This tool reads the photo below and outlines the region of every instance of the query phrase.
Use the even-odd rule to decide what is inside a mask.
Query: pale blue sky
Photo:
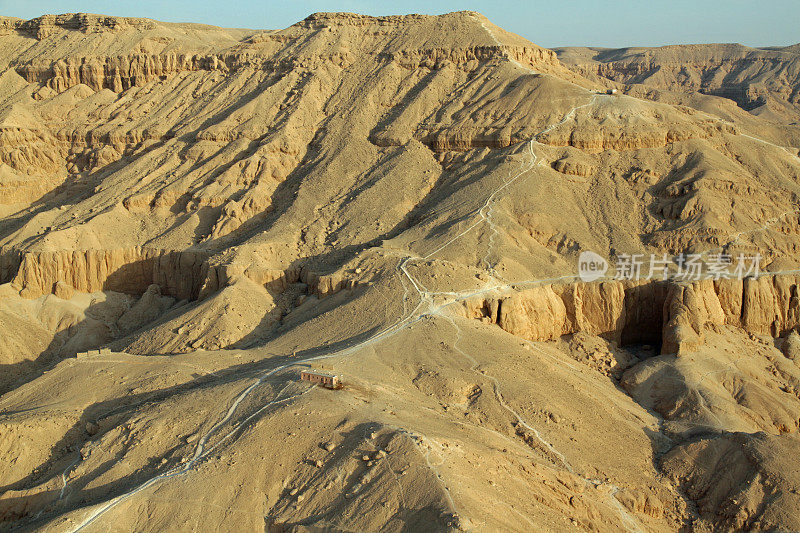
[[[198,22],[221,26],[266,29],[281,29],[316,11],[347,11],[374,15],[415,13],[436,14],[461,10],[481,11],[495,23],[540,45],[549,47],[583,45],[618,47],[639,45],[650,46],[678,43],[737,42],[752,46],[787,45],[800,42],[800,0],[670,0],[619,0],[612,2],[581,0],[556,0],[538,1],[510,0],[462,1],[408,0],[403,2],[346,0],[331,1],[313,0],[275,1],[261,0],[135,0],[130,2],[94,0],[0,0],[0,15],[30,18],[46,13],[84,12],[143,17],[175,22]]]

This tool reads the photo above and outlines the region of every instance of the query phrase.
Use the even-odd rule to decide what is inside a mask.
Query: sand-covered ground
[[[284,30],[241,30],[82,14],[0,20],[0,530],[29,531],[800,531],[800,294],[800,187],[799,64],[796,48],[764,49],[717,45],[634,49],[544,49],[495,25],[478,13],[374,17],[320,12]],[[623,280],[617,262],[636,253],[640,258],[696,256],[707,276]],[[579,256],[589,250],[610,262],[609,271],[591,281],[579,278]],[[713,276],[712,264],[738,257],[758,257],[759,271]],[[303,369],[336,374],[344,385],[335,391],[299,379]]]

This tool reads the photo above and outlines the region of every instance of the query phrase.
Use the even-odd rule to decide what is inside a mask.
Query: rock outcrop
[[[42,84],[59,93],[80,84],[86,85],[93,90],[109,89],[117,93],[122,92],[132,87],[142,86],[154,80],[163,79],[181,72],[190,72],[202,70],[226,72],[237,65],[236,58],[223,56],[172,52],[167,54],[155,55],[141,54],[112,57],[86,57],[61,59],[50,63],[35,62],[16,66],[16,72],[28,82]]]
[[[105,31],[113,31],[122,27],[131,26],[141,31],[152,29],[155,25],[154,21],[142,18],[130,18],[107,16],[83,13],[69,13],[56,15],[48,14],[28,20],[4,18],[0,21],[0,28],[6,31],[16,31],[29,34],[40,40],[45,39],[58,29],[77,31],[84,33],[97,33]]]
[[[27,252],[23,253],[18,271],[12,282],[24,298],[36,298],[44,294],[50,294],[57,288],[61,291],[72,289],[81,292],[91,292],[108,290],[130,294],[143,294],[151,284],[158,284],[164,293],[179,299],[196,299],[208,268],[206,262],[208,254],[201,252],[185,251],[179,252],[136,247],[122,249],[100,250],[70,250]]]
[[[718,520],[701,523],[691,502],[657,467],[669,445],[714,434],[797,433],[800,414],[797,334],[787,337],[782,355],[772,337],[798,328],[797,277],[769,275],[743,281],[566,283],[536,286],[543,279],[568,280],[581,249],[600,255],[759,251],[771,268],[792,272],[800,245],[800,170],[792,124],[769,122],[710,96],[641,99],[603,90],[616,81],[565,69],[556,55],[496,26],[475,12],[433,16],[374,17],[322,12],[280,31],[256,31],[86,15],[47,16],[29,21],[0,18],[0,411],[0,529],[58,528],[69,523],[133,530],[148,522],[170,531],[201,520],[208,530],[277,528],[371,530],[514,530],[574,526],[588,531],[714,529]],[[322,391],[297,382],[296,369],[323,363],[345,379],[344,391]],[[215,506],[178,506],[200,485],[248,489],[211,491]],[[722,463],[696,456],[673,471],[682,480]],[[732,527],[794,528],[792,520],[719,522]],[[158,502],[134,488],[160,479]],[[454,309],[495,326],[442,315]],[[702,473],[692,485],[713,492]],[[207,461],[213,468],[181,468]],[[766,506],[745,506],[754,515]]]
[[[561,126],[541,135],[537,140],[545,144],[556,146],[570,146],[594,154],[608,150],[619,151],[631,151],[663,147],[674,143],[696,139],[708,139],[724,133],[736,133],[735,127],[721,123],[696,125],[692,126],[656,123],[643,124],[634,129],[624,130],[614,126],[588,125],[581,127],[573,126]]]
[[[782,353],[790,360],[800,363],[800,335],[796,330],[792,330],[785,338],[781,347]]]
[[[609,281],[594,283],[576,283],[537,287],[506,296],[487,299],[469,299],[464,302],[467,316],[475,318],[484,318],[511,333],[535,341],[554,340],[564,335],[582,331],[606,337],[622,343],[660,340],[662,325],[662,315],[668,287],[666,283],[641,283]]]
[[[148,287],[146,291],[133,306],[120,316],[117,323],[121,331],[126,334],[131,332],[153,321],[160,316],[171,306],[175,303],[174,298],[162,295],[160,286],[153,284]]]
[[[552,163],[552,168],[557,171],[563,174],[587,178],[592,176],[596,170],[595,166],[590,163],[584,162],[571,157],[564,157],[557,160]]]
[[[329,296],[343,290],[356,288],[361,281],[343,272],[336,272],[325,274],[317,273],[311,269],[298,266],[281,269],[263,267],[253,264],[245,267],[238,264],[213,264],[208,267],[206,276],[199,294],[201,299],[227,286],[240,275],[276,293],[284,292],[290,285],[300,282],[307,285],[307,292],[319,298]]]
[[[105,250],[68,250],[29,252],[7,252],[0,255],[0,266],[5,277],[23,297],[32,299],[49,293],[68,300],[76,291],[87,293],[106,290],[137,295],[146,295],[157,289],[158,294],[182,300],[203,299],[228,286],[239,277],[243,277],[277,294],[286,290],[290,285],[300,282],[306,284],[309,294],[322,298],[343,290],[356,288],[362,282],[352,275],[342,272],[323,274],[298,266],[281,269],[264,267],[256,264],[244,265],[209,260],[212,254],[202,251],[179,251],[161,250],[143,247]]]
[[[466,315],[496,324],[508,332],[533,341],[555,340],[564,335],[581,332],[599,335],[622,344],[644,343],[660,345],[662,353],[686,354],[697,349],[703,342],[703,334],[706,329],[727,325],[739,327],[751,333],[782,336],[800,324],[800,300],[797,295],[800,277],[792,275],[765,275],[759,278],[704,280],[689,283],[608,281],[593,283],[577,283],[537,287],[506,296],[491,298],[472,298],[464,301]]]

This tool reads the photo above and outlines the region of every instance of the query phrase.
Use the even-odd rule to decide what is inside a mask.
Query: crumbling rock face
[[[30,203],[63,184],[70,177],[75,178],[76,174],[93,171],[115,162],[137,149],[143,148],[142,152],[155,143],[172,137],[168,132],[153,128],[138,128],[114,130],[101,133],[95,130],[65,128],[53,130],[37,125],[30,115],[30,127],[18,127],[8,120],[0,122],[0,164],[8,165],[0,182],[0,204]]]
[[[717,124],[704,124],[695,126],[660,124],[643,125],[635,130],[622,130],[618,128],[599,125],[588,125],[584,127],[574,127],[570,128],[566,126],[555,128],[537,138],[542,143],[554,146],[570,146],[591,153],[599,153],[607,150],[622,151],[629,151],[662,147],[675,143],[695,139],[707,139],[723,133],[735,133],[735,127],[719,123]]]
[[[238,278],[243,277],[274,292],[281,292],[285,290],[292,284],[300,280],[301,274],[300,268],[291,267],[284,270],[253,265],[246,266],[238,264],[231,264],[222,263],[218,264],[210,264],[207,268],[203,282],[198,297],[203,299],[235,282]]]
[[[458,131],[452,131],[447,129],[430,132],[422,131],[414,137],[435,152],[464,151],[481,148],[501,149],[524,140],[518,133],[511,134],[507,131],[488,132],[475,129],[469,129]],[[396,146],[402,143],[383,136],[376,136],[372,139],[377,146]]]
[[[435,70],[454,65],[461,70],[470,71],[475,69],[480,63],[506,57],[513,57],[521,63],[541,67],[558,67],[556,55],[549,50],[538,48],[501,46],[480,46],[471,48],[455,49],[450,48],[407,50],[379,54],[379,58],[398,63],[402,68],[412,70],[423,68]]]
[[[139,247],[107,250],[68,250],[29,252],[6,251],[0,254],[0,268],[5,280],[10,281],[23,297],[31,299],[47,294],[54,294],[67,299],[75,292],[113,291],[129,294],[148,294],[158,288],[158,294],[182,300],[203,299],[228,286],[241,276],[276,294],[283,292],[292,284],[301,282],[307,285],[309,294],[322,298],[343,290],[356,288],[361,282],[344,272],[322,274],[297,266],[281,269],[262,267],[254,264],[248,265],[209,262],[210,253],[201,251],[173,251]]]
[[[162,295],[160,286],[154,284],[149,286],[140,299],[117,320],[117,324],[123,333],[129,333],[153,321],[160,316],[170,307],[176,302],[172,297]]]
[[[129,353],[144,354],[171,353],[185,353],[201,349],[211,349],[215,350],[232,347],[241,342],[245,344],[269,329],[281,316],[269,291],[242,276],[231,280],[230,284],[201,301],[186,307],[183,313],[164,316],[164,320],[132,336],[117,341],[112,345]],[[156,287],[152,287],[131,310],[120,318],[119,326],[125,334],[133,331],[162,314],[173,303],[159,294]]]
[[[647,342],[660,339],[662,323],[662,312],[667,287],[665,283],[612,282],[578,283],[538,287],[494,299],[472,299],[465,301],[467,316],[475,318],[485,317],[511,333],[535,341],[554,340],[564,335],[582,331],[606,337],[622,343]]]
[[[108,31],[112,31],[121,27],[131,25],[142,31],[154,27],[154,22],[148,19],[128,18],[106,16],[83,13],[71,13],[56,15],[45,15],[29,20],[23,20],[5,19],[0,22],[0,28],[7,31],[12,30],[30,34],[40,40],[47,37],[58,28],[79,31],[84,33]]]
[[[55,282],[53,289],[53,295],[59,298],[64,300],[68,300],[73,297],[75,292],[73,287],[62,281]]]
[[[308,272],[304,271],[301,277],[303,283],[306,283],[309,287],[309,292],[319,298],[323,298],[331,295],[343,290],[351,290],[355,288],[360,284],[358,280],[339,272],[331,274],[322,275],[312,272]]]
[[[91,292],[107,290],[131,294],[143,294],[151,284],[158,284],[165,294],[181,299],[196,299],[207,268],[207,253],[189,251],[177,252],[138,247],[124,249],[102,250],[70,250],[27,252],[23,253],[18,271],[12,282],[23,297],[34,298],[51,293],[59,283],[80,292]]]
[[[17,127],[0,126],[0,163],[7,165],[22,175],[27,175],[39,173],[50,174],[57,172],[64,164],[64,155],[53,137],[48,132],[32,129]],[[3,184],[8,191],[14,188],[9,185]],[[7,197],[7,192],[3,189],[2,194]]]
[[[104,88],[119,92],[182,72],[217,71],[225,73],[245,67],[281,74],[300,69],[312,70],[328,64],[344,69],[357,59],[351,52],[338,52],[270,58],[259,57],[246,46],[268,41],[285,42],[296,38],[297,29],[308,28],[324,29],[332,26],[399,25],[425,21],[427,17],[370,17],[358,15],[348,17],[343,14],[321,14],[312,20],[303,21],[279,34],[264,35],[260,39],[252,38],[244,44],[216,53],[174,50],[160,54],[138,53],[121,56],[94,56],[61,58],[55,61],[37,60],[13,65],[19,75],[29,82],[42,84],[59,93],[79,84],[83,84],[96,91]],[[406,70],[428,69],[435,70],[453,66],[465,71],[474,71],[480,64],[499,59],[509,59],[543,72],[557,71],[568,76],[569,72],[559,63],[556,52],[529,44],[515,44],[480,45],[465,47],[432,47],[417,49],[395,49],[391,47],[375,53],[377,61],[396,64]],[[47,17],[14,23],[6,21],[6,26],[34,34],[39,39],[44,39],[57,28],[89,32],[101,28],[115,29],[126,19],[101,18],[79,14]]]
[[[286,269],[280,269],[263,267],[253,264],[245,267],[238,264],[213,264],[208,267],[206,276],[198,297],[202,299],[215,292],[229,285],[239,277],[244,277],[274,293],[280,293],[288,289],[290,285],[300,282],[308,285],[308,293],[322,299],[343,290],[356,288],[360,281],[342,272],[336,272],[328,274],[320,274],[309,269],[298,266],[292,266]]]
[[[319,29],[345,25],[349,26],[360,27],[372,25],[385,26],[392,26],[398,23],[420,21],[425,20],[426,16],[417,14],[401,15],[379,16],[376,17],[354,13],[338,12],[317,12],[294,24],[292,27],[312,29]],[[469,14],[469,12],[464,12],[464,14]]]
[[[800,335],[796,330],[792,330],[785,338],[781,347],[782,353],[790,360],[800,363]]]
[[[136,86],[142,86],[155,79],[163,79],[180,72],[204,70],[209,71],[219,70],[226,73],[231,67],[228,62],[235,63],[235,57],[228,57],[172,52],[161,55],[135,54],[130,56],[66,58],[50,63],[30,63],[15,66],[17,73],[29,82],[43,84],[59,93],[79,84],[85,85],[96,91],[105,88],[118,93]]]
[[[796,275],[777,275],[739,280],[722,280],[715,282],[714,287],[725,315],[725,323],[743,328],[754,333],[776,336],[782,336],[800,324],[800,300],[798,296],[798,285],[800,278]]]
[[[782,336],[800,324],[800,299],[798,295],[798,277],[793,275],[767,275],[758,278],[706,280],[689,283],[612,281],[593,283],[578,283],[537,287],[506,296],[486,299],[475,298],[464,301],[467,317],[481,318],[496,324],[508,332],[533,341],[555,340],[564,335],[581,332],[600,335],[623,344],[660,342],[662,353],[686,354],[697,349],[703,342],[703,334],[706,329],[729,325],[742,328],[751,333]]]
[[[695,350],[702,344],[704,331],[707,326],[720,325],[725,324],[725,316],[711,280],[705,280],[690,284],[670,284],[667,297],[664,303],[665,313],[665,321],[662,340],[662,353],[674,353],[681,355]]]
[[[594,166],[586,162],[576,160],[575,158],[565,157],[552,162],[552,168],[555,170],[563,174],[587,178],[592,176],[596,169]]]

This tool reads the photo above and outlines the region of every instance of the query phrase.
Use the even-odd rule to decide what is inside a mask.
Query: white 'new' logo
[[[603,257],[591,251],[584,251],[579,255],[578,268],[579,278],[584,282],[591,282],[603,277],[608,269],[608,263]]]

